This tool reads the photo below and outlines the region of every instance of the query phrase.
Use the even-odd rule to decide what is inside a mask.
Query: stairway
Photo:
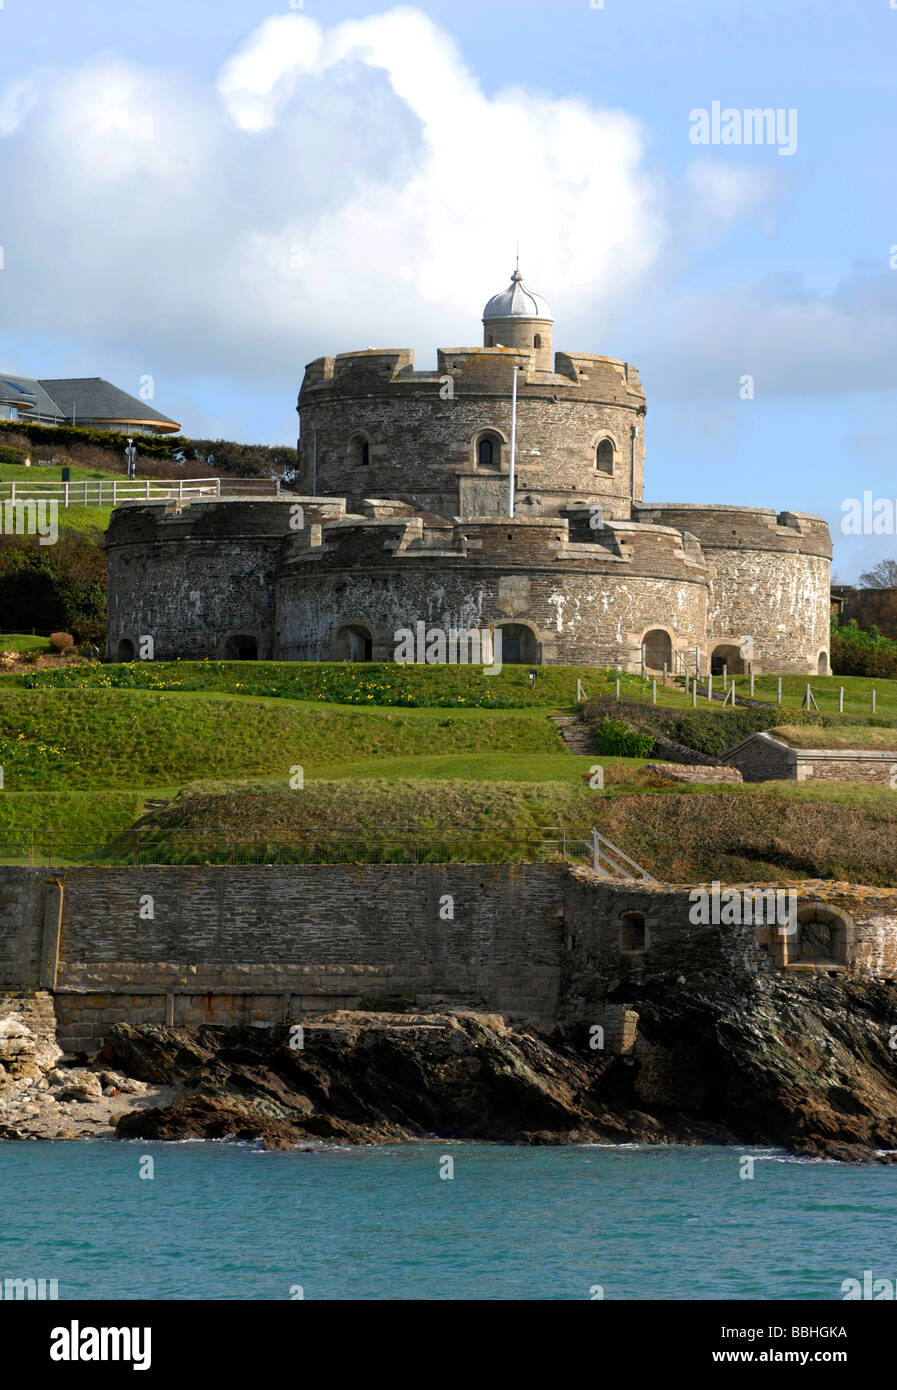
[[[565,745],[571,754],[584,756],[595,756],[599,753],[591,725],[576,715],[551,715],[551,720],[556,726]]]

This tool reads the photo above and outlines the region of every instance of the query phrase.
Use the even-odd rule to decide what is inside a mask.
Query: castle
[[[299,491],[260,501],[241,498],[125,504],[115,511],[107,535],[109,582],[107,656],[130,660],[150,635],[156,659],[191,658],[390,661],[396,658],[396,632],[421,624],[442,630],[501,631],[504,662],[596,665],[627,670],[715,670],[825,674],[829,669],[829,592],[831,541],[825,521],[805,513],[750,507],[643,501],[645,398],[636,368],[624,361],[593,354],[552,351],[553,316],[546,300],[526,288],[518,268],[508,287],[485,304],[482,346],[438,349],[436,371],[416,371],[408,349],[370,349],[319,358],[308,365],[300,392]]]

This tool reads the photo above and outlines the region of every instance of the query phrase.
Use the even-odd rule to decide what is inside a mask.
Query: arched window
[[[541,349],[542,344],[541,341],[541,335],[537,333],[534,336],[533,345],[535,349]]]
[[[479,464],[490,465],[493,463],[493,457],[494,451],[492,438],[485,437],[479,440],[477,448],[477,461]]]
[[[491,334],[487,335],[486,344],[487,347],[491,347],[494,345],[493,338]]]
[[[350,438],[348,451],[349,455],[349,461],[352,465],[365,466],[370,463],[370,444],[365,435],[358,433]]]
[[[614,447],[613,443],[610,439],[604,438],[598,445],[596,453],[596,468],[600,471],[610,474],[613,472],[614,462]]]

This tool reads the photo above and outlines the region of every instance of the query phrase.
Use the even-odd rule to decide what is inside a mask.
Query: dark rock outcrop
[[[897,1150],[897,1053],[892,1048],[891,1019],[897,1023],[897,988],[893,984],[770,978],[759,980],[748,995],[720,997],[644,993],[626,1002],[638,1016],[638,1039],[622,1057],[591,1051],[587,1023],[550,1037],[509,1025],[499,1016],[465,1012],[417,1014],[342,1012],[308,1019],[300,1051],[289,1028],[176,1028],[118,1025],[99,1060],[151,1085],[175,1088],[171,1104],[130,1111],[117,1122],[119,1136],[158,1139],[201,1137],[256,1139],[271,1147],[287,1147],[310,1140],[376,1144],[431,1137],[541,1144],[600,1142],[774,1144],[799,1153],[853,1161],[889,1157],[881,1151]]]

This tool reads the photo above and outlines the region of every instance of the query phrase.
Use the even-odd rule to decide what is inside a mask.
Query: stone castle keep
[[[483,313],[483,346],[438,349],[436,371],[416,371],[410,349],[371,349],[315,359],[307,368],[300,392],[299,492],[266,500],[129,503],[116,509],[107,536],[109,579],[107,654],[114,661],[134,658],[144,635],[153,637],[155,659],[216,657],[294,660],[394,660],[399,629],[501,630],[504,662],[598,665],[623,669],[712,669],[828,673],[830,542],[827,523],[805,513],[749,507],[643,501],[645,399],[636,368],[612,357],[552,350],[552,310],[515,272],[508,289],[490,299]]]

